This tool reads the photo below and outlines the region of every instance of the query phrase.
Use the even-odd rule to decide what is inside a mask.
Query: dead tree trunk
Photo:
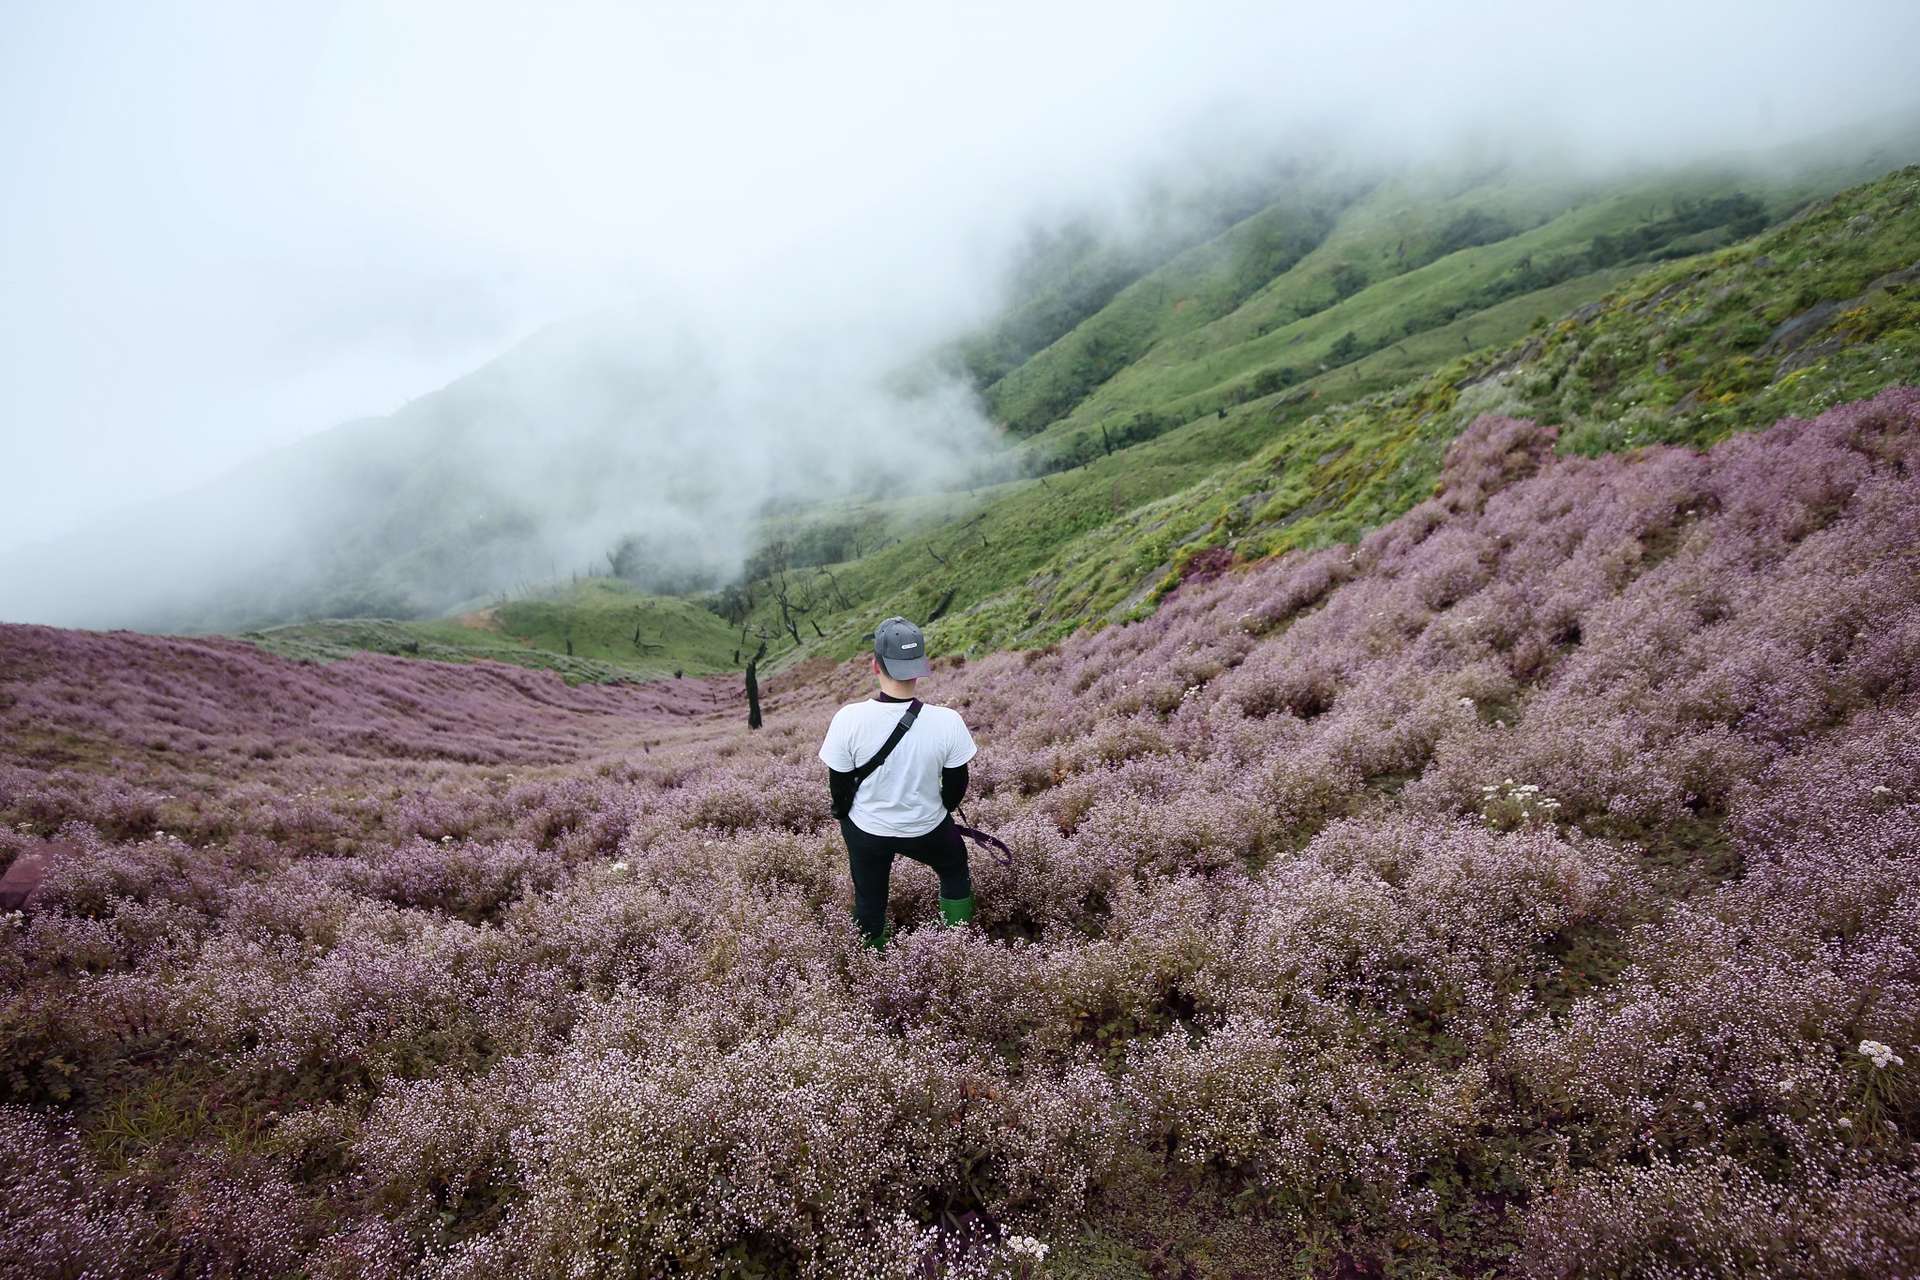
[[[763,721],[757,677],[757,664],[766,653],[766,645],[763,640],[748,663],[745,672],[745,689],[749,707],[748,726],[750,730],[756,730],[762,727]]]

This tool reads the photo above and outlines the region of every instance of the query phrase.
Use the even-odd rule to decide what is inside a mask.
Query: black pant
[[[941,898],[966,899],[972,894],[966,847],[949,814],[935,827],[922,835],[910,837],[875,835],[862,830],[846,817],[839,821],[848,852],[855,897],[855,919],[864,935],[878,939],[885,928],[891,867],[895,855],[903,855],[932,867],[939,876]]]

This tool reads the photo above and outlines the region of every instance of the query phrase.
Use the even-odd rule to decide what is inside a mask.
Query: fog
[[[1089,211],[1123,234],[1143,186],[1219,177],[1304,147],[1358,166],[1502,157],[1602,168],[1766,147],[1912,107],[1920,9],[1912,4],[1617,4],[1579,15],[1533,4],[1297,6],[1245,3],[706,4],[258,3],[66,1],[7,6],[0,78],[0,620],[167,624],[151,604],[284,560],[323,573],[344,537],[404,536],[390,506],[424,499],[393,477],[288,510],[313,449],[354,449],[407,466],[393,424],[367,424],[291,455],[279,451],[344,422],[380,417],[458,434],[431,461],[480,493],[499,493],[541,532],[527,563],[464,569],[469,578],[569,569],[637,524],[721,567],[747,549],[746,523],[767,497],[948,482],[994,437],[965,387],[923,376],[905,403],[891,389],[925,352],[991,315],[1013,253],[1031,226]],[[165,575],[139,569],[147,600],[101,573],[101,531],[171,539]],[[239,467],[281,478],[247,503],[170,501]],[[427,395],[479,369],[464,391]]]

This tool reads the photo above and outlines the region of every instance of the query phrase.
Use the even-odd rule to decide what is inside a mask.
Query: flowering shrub
[[[1489,825],[1499,830],[1512,830],[1520,827],[1551,822],[1560,805],[1558,799],[1542,794],[1537,784],[1523,783],[1517,784],[1508,777],[1500,783],[1482,784],[1480,805],[1481,811]]]
[[[0,919],[0,1186],[17,1229],[0,1242],[0,1272],[28,1275],[610,1276],[639,1274],[1040,1276],[1096,1257],[1082,1233],[1181,1235],[1180,1213],[1229,1213],[1307,1267],[1358,1274],[1401,1264],[1435,1273],[1907,1274],[1920,1269],[1920,1086],[1920,503],[1920,391],[1899,389],[1715,448],[1557,458],[1551,428],[1488,417],[1455,440],[1433,498],[1361,541],[1240,568],[1212,555],[1147,620],[937,669],[924,693],[964,712],[980,745],[967,812],[1016,854],[974,858],[975,926],[939,928],[934,877],[899,863],[888,950],[863,949],[815,746],[834,707],[867,691],[865,664],[816,665],[766,681],[767,729],[749,736],[716,681],[571,688],[541,672],[371,657],[305,667],[227,641],[0,627],[0,862],[40,853],[47,877],[20,917]]]

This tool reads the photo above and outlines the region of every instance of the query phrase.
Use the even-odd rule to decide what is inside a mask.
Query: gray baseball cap
[[[919,628],[903,617],[893,616],[882,622],[874,633],[874,651],[888,675],[897,680],[915,679],[928,673],[930,665],[926,655],[924,637]]]

